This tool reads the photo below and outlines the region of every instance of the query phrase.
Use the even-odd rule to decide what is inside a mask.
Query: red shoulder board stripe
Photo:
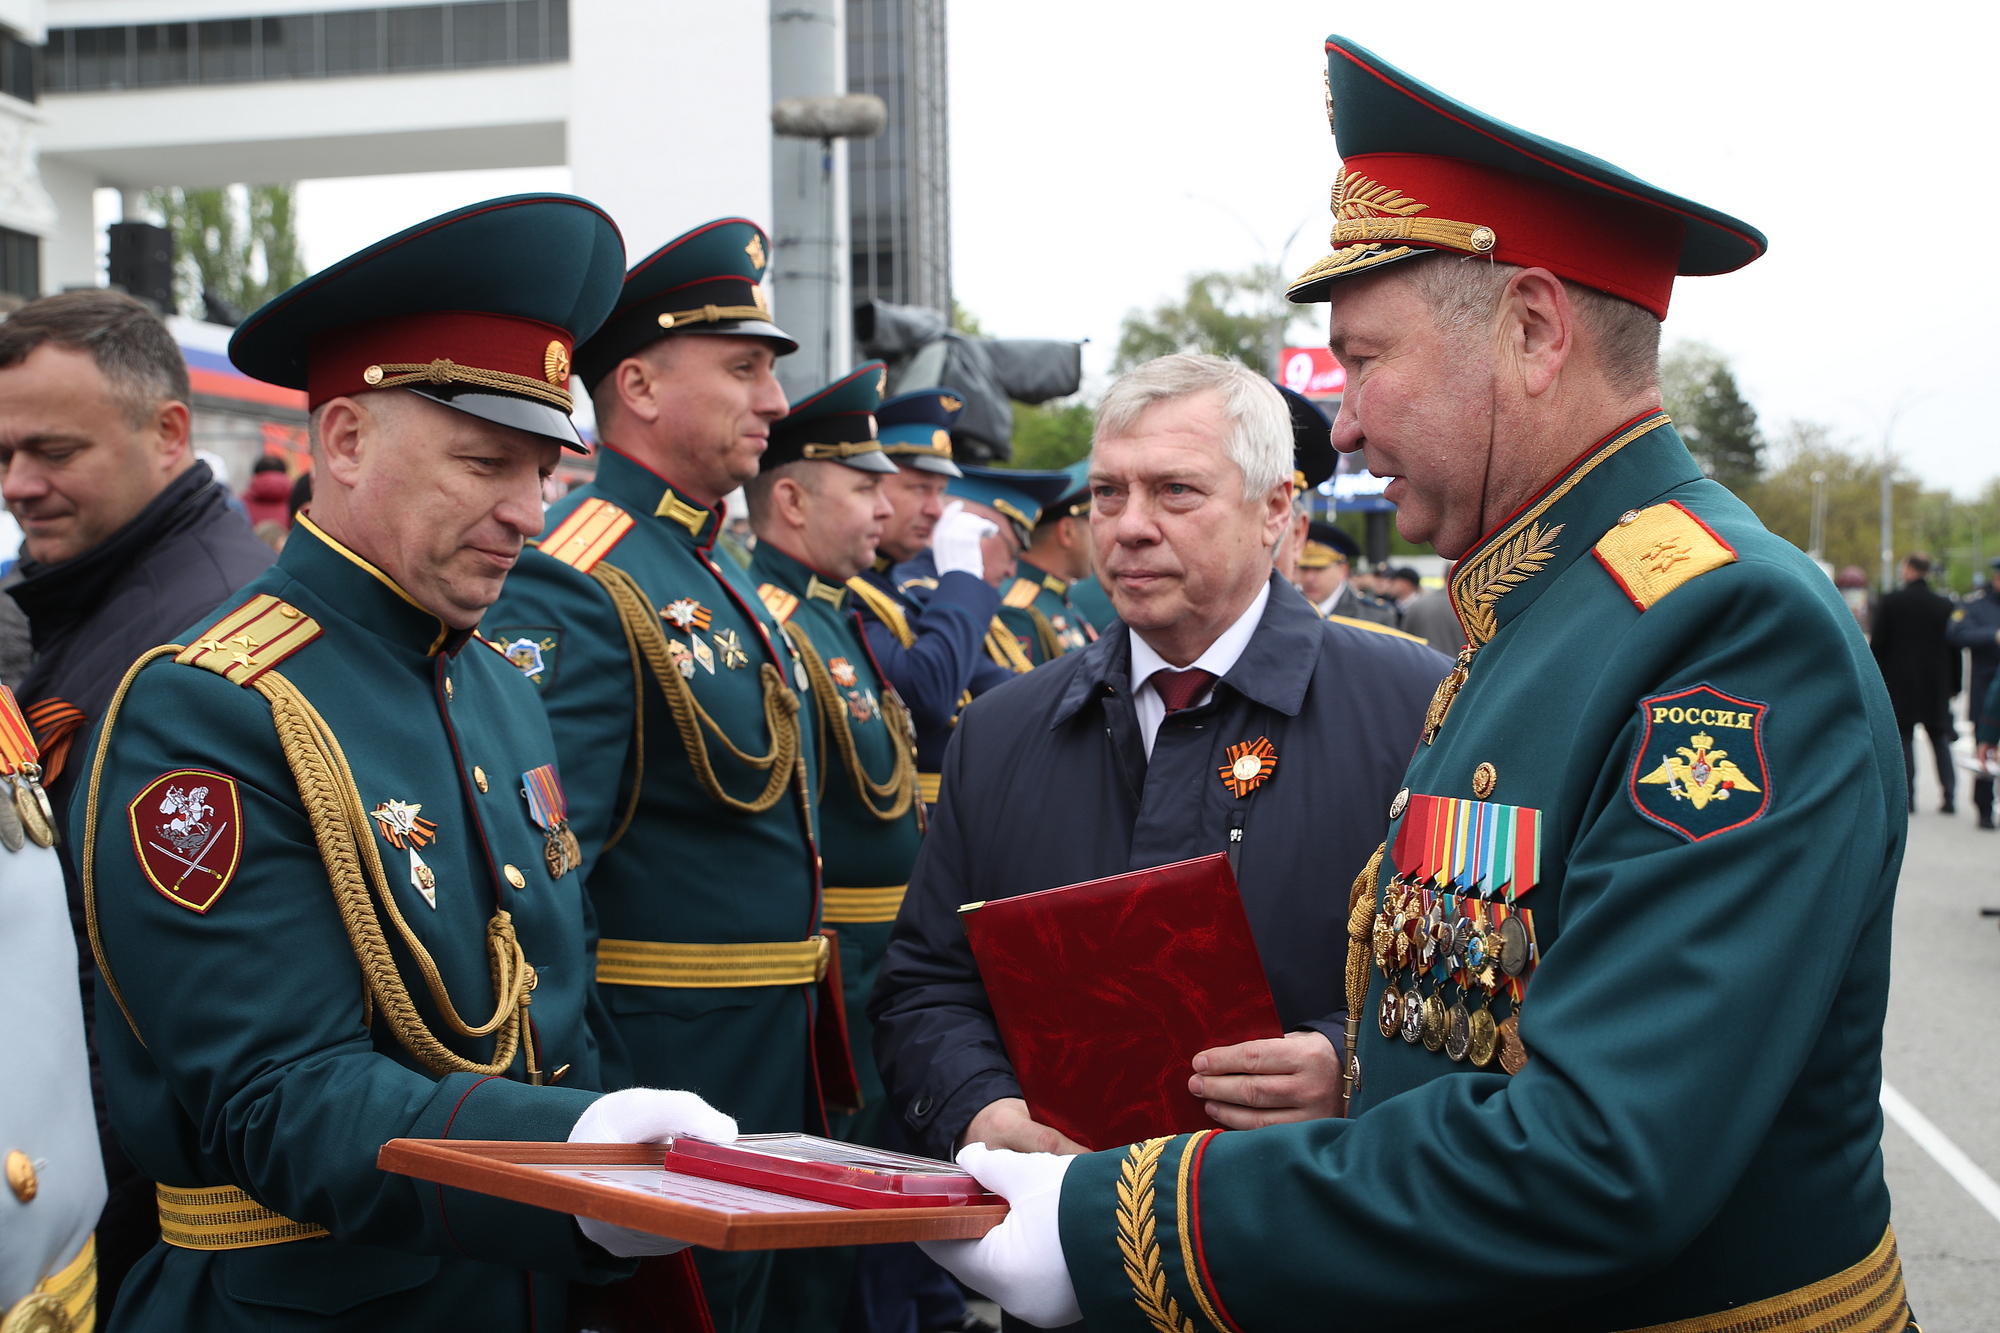
[[[211,670],[236,684],[246,686],[322,635],[323,629],[313,618],[271,594],[259,594],[217,621],[209,631],[175,657],[177,663]]]
[[[241,807],[237,783],[227,775],[208,770],[185,768],[163,773],[140,791],[127,808],[135,855],[149,883],[167,899],[196,913],[207,914],[229,885],[240,863],[243,840]]]
[[[538,544],[541,552],[586,574],[605,557],[634,525],[635,519],[618,507],[598,498],[588,498]]]

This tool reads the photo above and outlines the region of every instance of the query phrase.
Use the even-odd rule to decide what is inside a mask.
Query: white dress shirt
[[[1247,646],[1268,602],[1271,584],[1267,580],[1243,614],[1214,641],[1204,653],[1186,668],[1177,668],[1167,662],[1135,631],[1131,635],[1131,685],[1136,715],[1146,754],[1150,758],[1157,732],[1165,716],[1165,705],[1150,679],[1159,670],[1203,669],[1220,679],[1232,668]],[[1212,686],[1189,706],[1198,706],[1208,701],[1213,692]]]

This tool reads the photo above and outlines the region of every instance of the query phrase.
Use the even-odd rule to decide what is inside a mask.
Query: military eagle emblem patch
[[[1630,798],[1643,817],[1691,841],[1699,841],[1753,822],[1767,811],[1771,795],[1760,730],[1768,705],[1731,696],[1702,685],[1641,700],[1642,737],[1627,786]]]
[[[160,775],[137,794],[127,808],[136,857],[147,879],[157,891],[177,905],[205,915],[229,885],[239,865],[242,846],[242,818],[237,783],[225,774],[199,769],[176,769]]]
[[[487,642],[539,689],[544,689],[554,680],[560,634],[554,627],[534,626],[530,627],[506,627],[495,630]]]

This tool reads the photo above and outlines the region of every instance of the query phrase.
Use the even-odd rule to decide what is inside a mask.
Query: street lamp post
[[[1813,488],[1810,516],[1809,556],[1816,562],[1824,562],[1825,485],[1828,477],[1824,471],[1816,470],[1809,475]]]

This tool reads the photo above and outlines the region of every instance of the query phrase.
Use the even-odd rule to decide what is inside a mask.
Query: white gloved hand
[[[968,1144],[956,1160],[986,1188],[1007,1198],[1011,1211],[998,1227],[979,1240],[919,1242],[923,1252],[966,1284],[999,1304],[1005,1311],[1037,1327],[1052,1328],[1080,1321],[1082,1315],[1059,1240],[1059,1204],[1063,1178],[1075,1156],[987,1149],[983,1144]]]
[[[572,1143],[657,1143],[680,1135],[720,1143],[734,1142],[738,1135],[736,1120],[714,1109],[693,1092],[635,1088],[604,1095],[591,1105],[576,1122],[567,1140]],[[673,1254],[690,1246],[685,1242],[577,1215],[576,1220],[585,1237],[619,1258]]]
[[[985,567],[981,543],[985,538],[998,534],[998,528],[990,521],[966,510],[963,501],[953,501],[934,525],[931,544],[934,562],[940,577],[949,572],[965,572],[983,580]]]

